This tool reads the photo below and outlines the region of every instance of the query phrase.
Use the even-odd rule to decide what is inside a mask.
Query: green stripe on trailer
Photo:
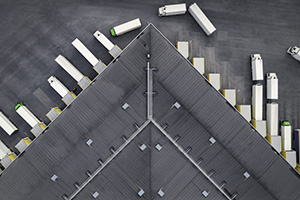
[[[112,36],[114,37],[117,36],[113,27],[110,31]]]
[[[20,102],[21,103],[19,103],[15,106],[15,110],[16,110],[22,106],[24,105]]]

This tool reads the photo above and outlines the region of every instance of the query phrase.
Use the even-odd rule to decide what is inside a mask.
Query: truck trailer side
[[[276,73],[267,73],[267,99],[274,99],[274,100],[278,99],[278,79]]]
[[[215,27],[203,12],[196,3],[195,3],[191,5],[188,10],[189,12],[200,26],[209,37],[214,31],[215,33],[216,29]]]
[[[256,84],[252,86],[252,118],[255,120],[262,120],[263,116],[263,85],[259,84]]]
[[[110,30],[112,36],[119,36],[128,32],[132,31],[141,27],[142,25],[142,24],[139,18],[132,20],[128,22],[124,23],[114,27]]]
[[[267,116],[266,114],[267,126],[267,131],[269,136],[278,136],[279,119],[278,118],[278,104],[274,102],[270,103],[269,102],[266,106]]]
[[[0,110],[0,127],[9,135],[13,134],[14,132],[18,130],[18,128],[3,114]]]

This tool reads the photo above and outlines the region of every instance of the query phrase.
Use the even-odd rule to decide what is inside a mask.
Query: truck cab
[[[263,80],[264,80],[263,67],[263,59],[262,59],[260,54],[252,54],[251,56],[251,60],[252,76],[252,81]]]
[[[300,48],[296,46],[292,46],[288,48],[287,53],[288,53],[297,60],[300,61]]]
[[[163,6],[158,9],[158,16],[165,16],[178,15],[185,14],[186,12],[186,4],[184,3],[180,4],[176,4],[168,5]]]

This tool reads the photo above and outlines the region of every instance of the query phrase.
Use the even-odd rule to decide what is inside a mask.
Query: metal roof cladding
[[[75,100],[48,128],[45,132],[34,141],[19,158],[14,161],[3,173],[0,178],[0,199],[18,200],[91,199],[184,199],[242,199],[246,200],[255,199],[269,200],[273,199],[292,200],[300,198],[299,175],[224,98],[175,48],[153,25],[149,24],[124,50]],[[87,145],[86,141],[92,141]]]

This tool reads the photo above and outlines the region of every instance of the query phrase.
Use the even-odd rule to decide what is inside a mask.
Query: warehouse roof
[[[32,200],[75,199],[154,199],[158,198],[175,199],[261,199],[300,199],[299,180],[298,174],[223,97],[171,44],[153,25],[149,24],[99,76],[76,99],[48,128],[45,132],[32,143],[26,151],[7,168],[0,178],[0,199],[19,200],[28,199]]]

